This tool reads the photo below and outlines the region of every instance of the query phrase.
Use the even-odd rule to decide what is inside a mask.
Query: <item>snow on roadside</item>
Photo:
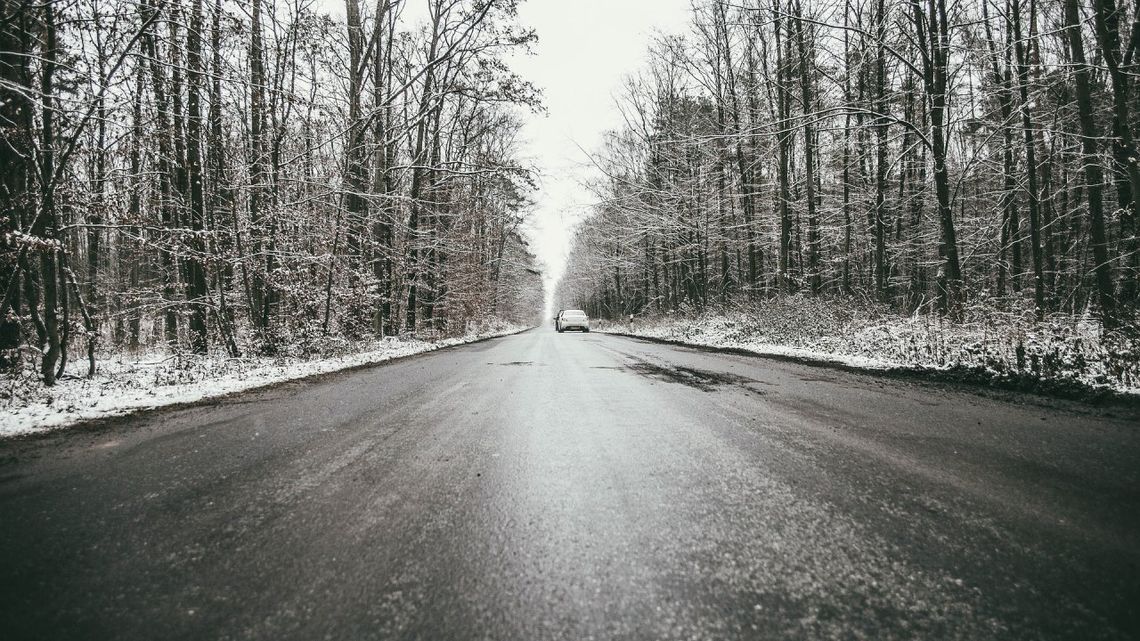
[[[138,411],[225,395],[271,384],[389,360],[492,337],[517,333],[526,327],[509,325],[491,331],[435,341],[386,339],[372,342],[366,350],[333,357],[308,359],[259,357],[231,359],[221,356],[199,357],[180,355],[140,355],[136,357],[120,356],[99,360],[96,374],[93,378],[66,376],[50,389],[34,383],[29,393],[28,381],[14,381],[0,378],[0,385],[9,387],[6,401],[0,401],[0,438],[46,431],[94,419],[124,415]],[[84,362],[72,365],[73,370],[87,366]]]
[[[1045,382],[1140,396],[1140,342],[1122,336],[1106,337],[1097,322],[1086,317],[1057,315],[1042,322],[1014,313],[973,312],[965,322],[954,323],[935,316],[901,316],[853,306],[845,307],[793,295],[744,309],[696,315],[678,313],[637,319],[630,323],[603,323],[598,330],[710,347],[740,349],[763,355],[785,356],[869,369],[913,368],[940,371],[972,371],[989,378]]]
[[[708,323],[702,326],[692,322],[654,323],[648,324],[643,321],[632,324],[610,324],[599,329],[601,332],[622,334],[652,338],[708,347],[743,350],[762,355],[789,357],[815,361],[836,363],[852,367],[875,370],[884,370],[899,367],[901,364],[883,359],[759,341],[747,341],[735,340],[716,323]]]

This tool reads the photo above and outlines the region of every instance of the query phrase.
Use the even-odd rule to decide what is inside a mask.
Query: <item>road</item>
[[[0,442],[0,637],[7,639],[970,639],[1140,639],[1140,441],[1138,416],[869,375],[761,358],[724,354],[597,334],[561,334],[543,329],[234,397],[212,405],[156,412],[34,439]]]

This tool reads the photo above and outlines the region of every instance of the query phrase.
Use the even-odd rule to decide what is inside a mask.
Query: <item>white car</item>
[[[563,332],[569,329],[577,329],[587,333],[591,330],[588,318],[584,311],[578,310],[564,310],[559,315],[556,322],[556,328],[559,333]]]

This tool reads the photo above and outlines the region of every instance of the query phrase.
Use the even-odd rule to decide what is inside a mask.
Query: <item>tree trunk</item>
[[[1085,185],[1097,297],[1103,321],[1107,327],[1115,326],[1115,303],[1111,271],[1108,254],[1102,199],[1103,175],[1097,148],[1098,130],[1094,121],[1088,65],[1085,58],[1079,0],[1065,0],[1065,24],[1070,53],[1075,69],[1076,98],[1080,125]]]
[[[1020,21],[1020,8],[1021,0],[1011,0],[1011,17],[1013,29],[1022,125],[1025,143],[1028,209],[1029,213],[1031,250],[1034,274],[1034,295],[1036,314],[1039,320],[1044,317],[1046,299],[1041,236],[1041,222],[1034,131],[1028,95],[1028,59],[1022,39]]]
[[[777,129],[779,153],[777,176],[779,186],[777,196],[780,225],[779,240],[779,262],[778,266],[780,289],[786,293],[794,292],[794,284],[790,273],[792,245],[792,218],[790,208],[791,199],[789,169],[792,130],[790,120],[791,109],[789,91],[787,87],[789,73],[785,68],[787,64],[787,57],[782,50],[780,33],[781,29],[780,9],[777,2],[773,9],[773,27],[776,39],[777,105],[778,118]]]
[[[33,55],[29,23],[32,18],[30,8],[7,3],[2,16],[6,24],[0,24],[0,84],[23,88],[23,92],[3,90],[0,102],[0,122],[5,123],[4,144],[0,144],[0,286],[4,287],[2,312],[0,316],[0,368],[9,369],[16,367],[21,362],[17,351],[23,339],[19,319],[21,312],[21,283],[25,282],[26,246],[17,241],[14,232],[22,230],[31,207],[30,181],[34,180],[33,149],[33,106],[28,65]]]
[[[261,20],[262,0],[251,0],[251,25],[249,59],[250,75],[249,99],[250,165],[249,207],[250,217],[250,244],[254,256],[261,255],[264,243],[263,234],[260,228],[263,220],[264,194],[266,179],[265,157],[266,145],[265,139],[266,119],[265,93],[266,75],[264,70]],[[265,268],[256,266],[252,269],[249,308],[251,320],[265,343],[269,340],[267,333],[271,302],[270,279],[271,259],[266,251]],[[241,256],[244,270],[247,257]],[[240,235],[240,229],[235,223],[235,233]]]
[[[144,50],[149,60],[150,74],[156,114],[158,149],[157,166],[160,218],[164,234],[160,240],[160,264],[162,268],[164,315],[164,337],[168,346],[173,348],[177,345],[178,327],[178,317],[175,305],[175,290],[178,279],[176,258],[171,248],[176,242],[172,231],[176,224],[173,209],[172,169],[173,157],[171,138],[172,129],[170,108],[165,85],[165,73],[161,65],[156,38],[152,30],[148,27],[143,37]],[[152,20],[157,10],[148,2],[143,2],[140,6],[144,24]]]
[[[1140,205],[1137,201],[1140,188],[1140,152],[1134,143],[1130,110],[1130,73],[1135,71],[1127,68],[1138,39],[1136,30],[1140,28],[1140,17],[1134,25],[1130,52],[1121,52],[1120,20],[1122,11],[1113,0],[1099,0],[1094,3],[1094,23],[1103,58],[1107,67],[1112,93],[1113,168],[1116,180],[1119,207],[1121,211],[1121,236],[1127,263],[1120,292],[1121,302],[1135,306],[1140,288],[1140,223]]]
[[[202,40],[202,0],[193,0],[191,18],[187,36],[188,73],[187,84],[187,174],[189,193],[189,221],[192,234],[189,244],[191,254],[186,262],[187,272],[187,301],[190,305],[188,326],[190,351],[199,355],[208,353],[207,312],[210,305],[206,282],[205,205],[203,161],[201,148],[202,132],[202,118],[200,100],[200,91],[203,81]]]
[[[931,151],[934,168],[934,179],[942,238],[940,254],[944,260],[941,282],[943,309],[953,317],[959,317],[962,310],[964,287],[962,279],[956,234],[950,200],[950,185],[947,166],[947,149],[949,98],[947,93],[948,77],[949,36],[945,5],[945,0],[928,0],[925,17],[920,0],[912,0],[916,29],[923,57],[924,81],[930,106]],[[929,35],[925,25],[929,20]]]
[[[40,211],[31,234],[48,242],[48,247],[40,250],[40,273],[44,307],[43,316],[46,344],[42,360],[41,375],[46,386],[54,385],[56,378],[56,366],[61,354],[61,344],[57,311],[59,298],[56,248],[57,224],[54,177],[55,167],[54,149],[55,135],[54,73],[58,58],[58,46],[55,22],[55,12],[54,1],[43,4],[43,45],[41,55],[41,119],[42,127],[40,151]]]
[[[888,280],[888,269],[886,255],[887,229],[887,215],[886,210],[888,139],[889,120],[887,116],[886,85],[886,37],[887,21],[885,0],[877,0],[875,17],[876,32],[875,97],[875,110],[878,114],[875,128],[876,136],[875,210],[874,217],[874,257],[875,291],[878,300],[885,302],[889,299]]]

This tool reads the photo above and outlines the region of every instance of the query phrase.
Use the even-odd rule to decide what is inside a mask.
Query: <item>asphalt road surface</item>
[[[1134,412],[1100,410],[745,356],[722,354],[597,334],[560,334],[544,329],[242,395],[212,405],[156,412],[38,438],[0,442],[0,639],[519,639],[1138,639],[1140,635],[1140,424]]]

